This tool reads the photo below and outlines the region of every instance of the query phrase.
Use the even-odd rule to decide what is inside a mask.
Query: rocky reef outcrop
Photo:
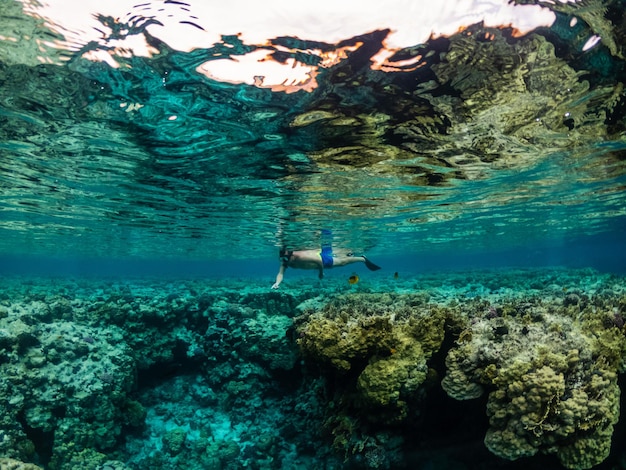
[[[449,351],[446,361],[446,374],[441,385],[451,397],[462,400],[476,398],[488,392],[487,413],[490,425],[485,437],[485,445],[496,455],[511,460],[534,455],[539,452],[555,454],[565,468],[586,469],[599,464],[609,455],[613,429],[619,418],[620,392],[617,381],[618,374],[624,367],[626,341],[622,315],[624,297],[592,298],[570,292],[557,302],[539,296],[508,303],[497,307],[490,305],[476,315],[459,336],[456,346]]]
[[[522,271],[451,273],[352,285],[339,281],[327,281],[322,295],[314,282],[278,292],[240,280],[228,284],[201,280],[182,281],[6,280],[0,302],[0,468],[21,468],[106,470],[192,468],[223,470],[239,468],[314,468],[322,462],[329,468],[390,469],[432,465],[435,448],[438,469],[495,465],[505,469],[508,461],[525,458],[541,467],[542,458],[552,458],[566,469],[586,469],[621,458],[615,430],[624,426],[620,413],[620,377],[626,369],[626,283],[623,278],[586,271]],[[468,439],[484,452],[475,458],[457,444]]]

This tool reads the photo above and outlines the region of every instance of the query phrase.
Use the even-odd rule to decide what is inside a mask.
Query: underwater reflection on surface
[[[223,35],[207,40],[216,30],[204,22],[202,5],[168,2],[135,7],[115,2],[106,7],[120,9],[92,17],[79,10],[63,19],[31,3],[25,9],[36,16],[15,15],[15,35],[0,42],[2,115],[0,177],[3,216],[2,251],[30,253],[202,258],[261,255],[268,245],[317,246],[320,228],[332,226],[338,243],[360,250],[376,246],[385,251],[418,251],[432,245],[457,249],[518,246],[547,238],[574,237],[614,230],[624,218],[624,141],[623,28],[614,21],[615,8],[561,4],[552,9],[511,4],[511,10],[541,12],[541,20],[512,28],[484,10],[481,24],[466,23],[460,32],[458,22],[478,19],[464,13],[428,38],[393,35],[387,27],[412,15],[391,9],[375,28],[366,8],[339,12],[329,20],[330,27],[346,15],[369,20],[344,29],[342,38],[305,36],[307,29],[264,30],[237,35],[224,23]],[[291,68],[307,65],[316,85],[297,89],[265,86],[263,81],[227,80],[201,72],[220,63],[239,64],[255,50],[267,55],[257,66],[270,62]],[[42,50],[15,50],[34,26]],[[185,45],[169,36],[182,25],[189,41],[203,39],[202,47]],[[588,42],[602,30],[602,41],[590,47]],[[242,29],[253,15],[242,16]],[[78,24],[87,17],[83,36]],[[37,65],[37,56],[50,63]]]

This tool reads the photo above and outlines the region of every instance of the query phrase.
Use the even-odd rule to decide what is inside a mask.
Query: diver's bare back
[[[319,250],[303,250],[301,251],[294,251],[289,261],[289,267],[303,269],[319,269],[322,265],[322,261]]]

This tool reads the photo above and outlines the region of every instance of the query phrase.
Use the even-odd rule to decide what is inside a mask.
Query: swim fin
[[[369,270],[374,271],[381,269],[381,267],[373,263],[364,256],[363,256],[365,263],[366,266]]]

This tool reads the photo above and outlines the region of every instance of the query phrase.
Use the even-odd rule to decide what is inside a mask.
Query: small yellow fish
[[[358,283],[359,279],[358,275],[354,274],[348,278],[348,282],[352,285]]]

